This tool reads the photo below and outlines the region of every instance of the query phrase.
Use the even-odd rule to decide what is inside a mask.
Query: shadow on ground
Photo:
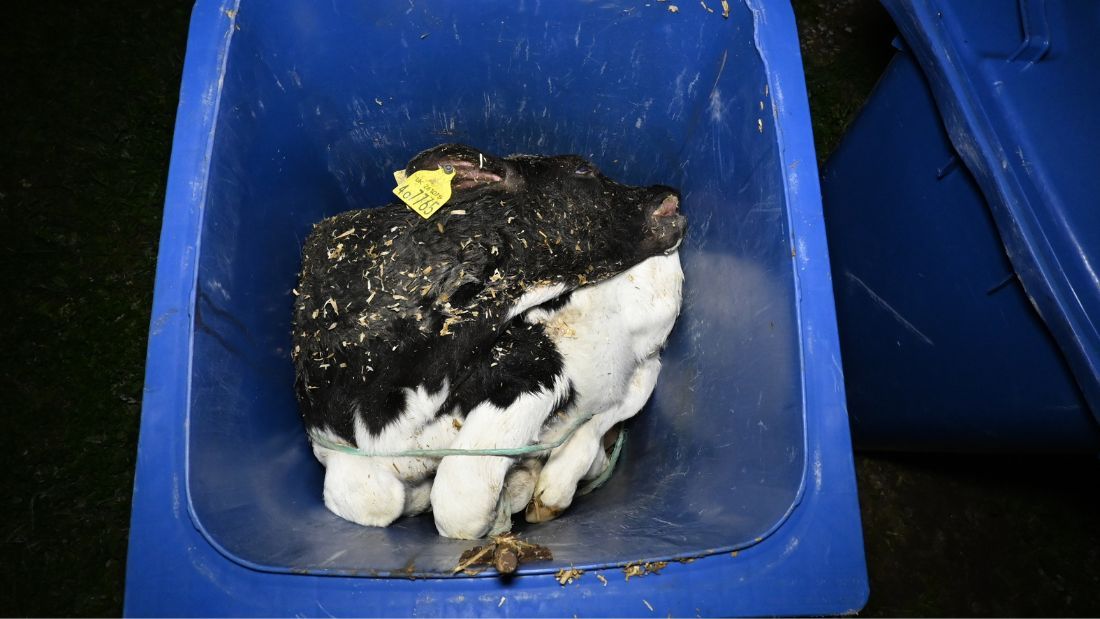
[[[857,471],[872,597],[863,614],[870,616],[1091,616],[1100,612],[1100,461],[1093,457],[914,455],[865,454],[857,457]]]

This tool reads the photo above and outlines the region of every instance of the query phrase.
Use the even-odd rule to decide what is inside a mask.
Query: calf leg
[[[624,430],[621,426],[616,425],[606,432],[602,439],[602,449],[598,450],[596,456],[588,470],[582,478],[585,481],[590,481],[596,479],[605,472],[607,468],[613,464],[608,454],[608,450],[613,450],[614,446],[619,439],[620,435]]]
[[[643,361],[632,375],[623,399],[611,409],[597,414],[579,428],[568,441],[553,451],[540,472],[533,498],[526,511],[527,522],[542,522],[555,518],[572,503],[579,480],[597,467],[597,460],[602,456],[606,460],[601,444],[604,434],[615,424],[636,414],[644,405],[651,395],[660,371],[660,360],[656,357],[650,357]],[[606,461],[599,472],[607,466]]]
[[[507,474],[513,463],[513,457],[489,456],[446,456],[440,463],[431,493],[431,503],[437,529],[442,536],[465,539],[477,539],[500,527],[499,513],[511,513],[510,506],[502,510],[501,501]],[[536,438],[544,421],[561,399],[565,389],[560,379],[555,386],[519,396],[505,409],[486,401],[474,408],[469,414],[452,448],[469,449],[512,448],[526,445]]]

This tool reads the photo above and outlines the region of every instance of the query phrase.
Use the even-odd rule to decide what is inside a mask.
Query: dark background
[[[105,0],[94,2],[24,2],[6,7],[0,25],[0,238],[0,390],[3,394],[0,452],[4,458],[0,486],[0,615],[114,615],[121,614],[129,508],[157,242],[190,7],[189,2]],[[1095,458],[860,454],[856,463],[872,592],[864,615],[1100,615],[1100,462]],[[891,54],[892,23],[873,0],[796,0],[817,150],[823,161],[873,86]]]

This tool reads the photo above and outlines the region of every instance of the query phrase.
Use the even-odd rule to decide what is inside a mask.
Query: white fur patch
[[[366,526],[387,526],[402,515],[405,505],[405,484],[386,468],[383,459],[368,458],[337,452],[330,452],[328,456],[323,495],[325,505],[335,514],[347,520]]]
[[[547,510],[529,510],[529,521],[550,517],[571,504],[579,480],[587,476],[597,476],[607,464],[601,445],[603,435],[614,425],[637,414],[651,395],[660,370],[659,353],[670,333],[681,308],[683,275],[678,252],[653,257],[606,281],[575,290],[566,304],[556,312],[534,309],[523,316],[526,321],[543,324],[563,357],[566,377],[572,382],[576,395],[569,409],[555,418],[544,434],[543,441],[555,441],[582,415],[594,415],[567,442],[552,452],[538,478],[534,496]]]
[[[522,461],[509,471],[505,479],[504,498],[508,501],[509,513],[513,514],[524,510],[532,497],[542,464],[541,460],[534,458],[529,458]]]
[[[656,355],[646,359],[640,364],[627,384],[621,402],[609,409],[602,411],[587,422],[564,444],[552,451],[538,478],[533,495],[551,513],[560,512],[571,504],[579,481],[588,475],[603,452],[602,438],[616,423],[632,417],[639,412],[651,395],[659,374],[660,362]],[[600,461],[606,466],[606,456]],[[602,467],[592,477],[602,472]]]
[[[447,456],[440,462],[431,494],[431,502],[437,529],[442,536],[464,539],[477,539],[486,535],[497,522],[499,513],[511,513],[509,507],[500,505],[506,477],[514,458],[491,456]],[[537,440],[542,424],[568,388],[568,381],[558,376],[552,388],[521,395],[508,407],[503,409],[485,401],[470,411],[452,447],[462,449],[508,448],[523,446]]]
[[[404,516],[411,516],[420,514],[430,509],[430,495],[432,484],[432,478],[429,477],[421,482],[406,486],[406,490],[404,508],[402,514]]]
[[[327,507],[340,517],[367,526],[387,526],[400,515],[424,512],[429,506],[430,477],[438,462],[438,458],[364,456],[332,450],[313,444],[314,455],[326,468],[324,487],[324,500]],[[370,434],[359,411],[354,411],[356,444],[360,451],[382,453],[446,447],[457,434],[452,415],[435,416],[449,394],[449,386],[445,381],[440,390],[432,394],[424,386],[406,390],[406,406],[397,419],[376,436]],[[318,429],[320,437],[339,443],[340,439],[328,429]]]

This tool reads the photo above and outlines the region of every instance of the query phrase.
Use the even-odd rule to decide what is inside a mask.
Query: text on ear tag
[[[451,183],[455,172],[447,173],[442,168],[434,170],[421,170],[410,175],[393,190],[394,194],[402,201],[423,218],[428,219],[444,204],[451,198]]]

